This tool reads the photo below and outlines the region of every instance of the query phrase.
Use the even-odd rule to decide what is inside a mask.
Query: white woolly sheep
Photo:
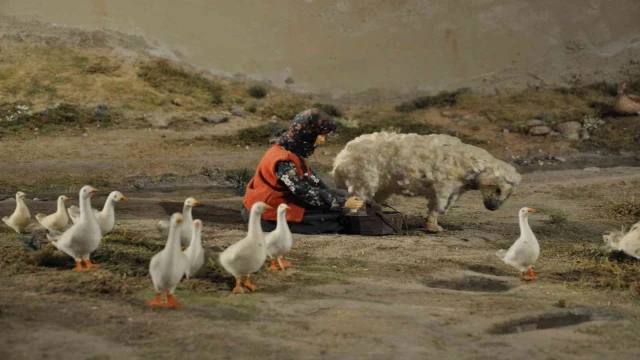
[[[630,256],[640,259],[640,222],[637,222],[630,228],[629,232],[625,234],[624,228],[620,231],[614,231],[603,235],[603,238],[605,245],[600,249],[606,253],[609,253],[613,251],[621,251]]]
[[[434,135],[403,134],[382,132],[360,136],[350,141],[334,160],[332,175],[338,188],[344,189],[366,200],[372,199],[377,202],[382,202],[393,194],[423,195],[429,200],[426,224],[427,230],[434,232],[443,231],[437,221],[438,215],[444,215],[459,196],[469,190],[478,190],[483,194],[485,208],[496,211],[509,197],[521,181],[521,177],[511,165],[495,158],[485,150],[474,146],[462,143],[458,138],[442,134]]]

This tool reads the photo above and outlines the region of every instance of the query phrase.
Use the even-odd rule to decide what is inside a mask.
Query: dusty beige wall
[[[295,80],[294,88],[338,95],[376,89],[404,92],[471,86],[488,89],[499,86],[522,86],[561,82],[572,76],[603,77],[613,76],[619,68],[640,56],[640,0],[299,0],[24,0],[0,0],[0,13],[21,16],[38,16],[46,21],[60,24],[107,28],[143,35],[160,43],[165,54],[177,53],[196,66],[227,74],[242,73],[259,78],[266,78],[281,86],[289,75]]]

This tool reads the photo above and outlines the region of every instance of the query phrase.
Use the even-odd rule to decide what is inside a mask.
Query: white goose
[[[99,267],[90,261],[90,255],[99,245],[102,235],[99,226],[91,209],[91,205],[90,201],[93,194],[99,191],[98,190],[86,184],[79,192],[80,212],[80,217],[77,222],[63,233],[51,234],[46,235],[55,247],[75,259],[77,265],[72,271],[80,271],[89,270]],[[85,262],[86,268],[82,268],[82,259]]]
[[[118,191],[112,191],[106,199],[102,210],[92,209],[96,219],[101,229],[102,236],[111,232],[115,226],[115,203],[121,201],[127,201],[129,200]],[[71,206],[68,210],[69,215],[74,223],[76,223],[80,215],[80,209],[75,206]]]
[[[153,256],[150,262],[149,271],[156,292],[156,296],[154,300],[147,301],[148,306],[156,306],[174,308],[182,305],[175,300],[174,293],[175,289],[185,273],[189,268],[189,261],[185,254],[180,250],[180,244],[179,235],[181,227],[183,223],[183,216],[179,213],[175,213],[170,217],[169,233],[165,248]],[[164,303],[162,297],[166,293],[166,304]]]
[[[184,249],[184,253],[189,260],[190,265],[188,270],[186,274],[187,279],[193,276],[201,269],[204,264],[205,260],[205,253],[201,241],[202,221],[198,219],[193,221],[194,230],[192,238],[189,245],[185,251]]]
[[[265,235],[266,252],[271,260],[270,270],[285,270],[283,269],[293,266],[284,260],[284,255],[291,250],[293,237],[286,220],[286,211],[291,209],[285,203],[278,205],[277,212],[277,225],[275,230]]]
[[[57,210],[54,214],[47,215],[40,213],[36,214],[35,218],[43,227],[51,232],[60,232],[65,229],[69,222],[69,217],[66,210],[65,203],[66,200],[70,200],[71,198],[64,195],[58,196],[57,205]]]
[[[535,263],[539,255],[540,251],[539,243],[529,225],[528,220],[529,213],[535,213],[535,209],[524,207],[519,210],[520,236],[508,250],[500,250],[495,254],[505,263],[514,267],[520,271],[522,280],[533,280],[538,277],[534,272],[532,267]],[[528,275],[524,274],[528,269]]]
[[[192,210],[194,206],[198,206],[200,204],[194,197],[189,197],[184,202],[182,215],[184,220],[184,223],[180,235],[181,245],[183,249],[189,246],[193,232],[193,223]],[[167,221],[161,220],[156,225],[156,227],[161,234],[161,236],[166,237],[168,234],[169,224]]]
[[[262,202],[258,202],[253,205],[251,209],[247,236],[230,246],[221,253],[219,259],[221,264],[228,272],[234,276],[237,281],[232,293],[244,293],[245,289],[242,286],[242,277],[245,277],[244,286],[252,291],[257,290],[257,287],[251,283],[249,276],[253,273],[259,270],[266,259],[266,247],[264,243],[264,234],[262,230],[260,222],[261,216],[266,209],[272,209],[272,207]]]
[[[24,232],[24,231],[31,221],[31,216],[29,210],[23,200],[26,194],[24,192],[18,191],[16,194],[16,208],[10,217],[3,217],[2,221],[18,233]]]

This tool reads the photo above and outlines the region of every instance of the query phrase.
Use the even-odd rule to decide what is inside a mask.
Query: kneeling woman
[[[336,233],[343,229],[341,218],[351,209],[360,209],[364,202],[355,197],[350,197],[346,191],[338,189],[329,189],[316,173],[309,168],[307,158],[312,155],[316,147],[324,142],[328,134],[336,130],[337,124],[324,112],[315,108],[300,113],[295,117],[289,130],[281,135],[263,157],[257,168],[255,175],[248,184],[243,202],[242,216],[248,221],[249,210],[255,202],[262,201],[272,206],[273,210],[266,210],[262,217],[262,227],[265,232],[273,231],[276,226],[277,214],[276,210],[279,204],[285,203],[292,209],[287,212],[286,218],[290,229],[293,233]]]

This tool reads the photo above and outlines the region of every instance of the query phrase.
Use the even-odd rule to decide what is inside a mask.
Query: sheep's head
[[[476,180],[477,189],[481,192],[484,200],[483,202],[486,209],[494,211],[501,207],[503,204],[511,195],[515,190],[519,184],[521,179],[520,175],[515,172],[509,176],[498,174],[488,171],[479,174]]]

